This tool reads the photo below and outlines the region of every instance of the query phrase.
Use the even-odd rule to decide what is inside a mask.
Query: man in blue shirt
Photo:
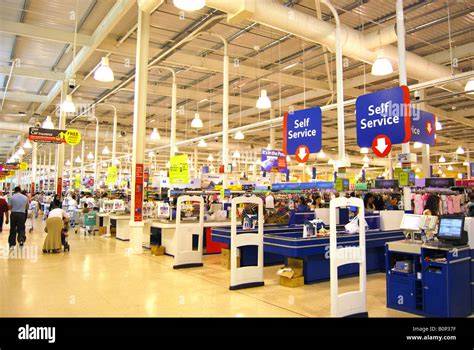
[[[26,211],[28,208],[29,202],[27,197],[21,193],[21,189],[18,185],[17,187],[15,187],[13,196],[10,197],[8,201],[10,212],[10,227],[9,244],[11,250],[15,248],[17,238],[21,248],[26,240],[25,228],[26,216]]]

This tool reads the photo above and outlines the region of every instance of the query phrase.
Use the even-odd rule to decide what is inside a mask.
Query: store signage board
[[[414,186],[415,182],[415,175],[414,171],[400,171],[398,177],[400,186]]]
[[[111,166],[107,168],[107,184],[115,184],[117,180],[117,167],[115,166]]]
[[[321,150],[322,140],[322,112],[320,107],[314,107],[312,108],[286,113],[283,119],[283,152],[287,155],[295,155],[301,152],[297,157],[304,158],[305,156],[301,157],[302,153],[300,146],[306,146],[308,154],[319,152]]]
[[[70,129],[66,131],[64,137],[65,143],[69,145],[74,146],[79,144],[81,140],[81,136],[80,132],[74,129]]]
[[[356,191],[360,191],[367,190],[368,188],[368,187],[367,183],[356,183],[354,187],[354,188]]]
[[[474,162],[470,162],[470,177],[473,178],[474,176]]]
[[[23,171],[29,170],[28,169],[28,163],[24,162],[23,162],[19,164],[19,169]]]
[[[454,178],[426,178],[425,182],[425,186],[428,187],[451,187],[455,185],[455,183]]]
[[[81,140],[81,135],[78,130],[72,129],[68,130],[54,129],[49,129],[30,127],[29,132],[28,139],[33,142],[52,143],[58,144],[65,143],[72,146],[79,144]]]
[[[134,191],[135,196],[134,201],[134,222],[141,222],[143,219],[143,194],[144,172],[144,168],[143,164],[136,164],[135,173],[135,187]]]
[[[181,154],[183,155],[178,155],[170,158],[170,184],[173,185],[187,184],[189,181],[188,158],[188,154]]]
[[[334,188],[334,184],[333,182],[323,181],[314,181],[316,182],[296,183],[291,182],[285,183],[280,183],[272,184],[271,187],[272,191],[295,190],[295,191],[299,190],[320,189],[332,189]]]
[[[460,187],[474,187],[474,180],[456,180],[455,182],[455,186]]]
[[[356,100],[356,116],[357,142],[360,147],[372,147],[376,155],[380,157],[386,156],[390,152],[392,144],[401,144],[409,141],[411,136],[409,109],[410,98],[408,88],[404,86],[394,88],[380,91],[360,96]]]
[[[302,145],[298,147],[296,152],[295,153],[295,159],[296,159],[298,163],[306,163],[309,158],[310,153],[309,149],[306,145]]]
[[[410,141],[417,142],[424,144],[435,145],[435,118],[434,114],[422,110],[416,109],[411,109],[411,137]]]
[[[268,172],[286,172],[287,166],[286,157],[284,153],[280,151],[276,150],[272,150],[262,149],[261,152],[261,170]]]
[[[345,178],[337,178],[335,182],[335,187],[336,191],[341,191],[348,190],[349,188],[349,179]]]
[[[399,186],[399,181],[397,180],[375,180],[375,188],[378,189],[383,189],[398,188]]]

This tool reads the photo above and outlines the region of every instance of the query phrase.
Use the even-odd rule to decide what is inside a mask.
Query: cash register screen
[[[420,230],[421,216],[419,215],[409,214],[405,214],[403,217],[401,225],[401,229],[405,230],[414,231],[418,231]]]
[[[448,238],[458,239],[460,238],[462,233],[463,219],[461,218],[441,218],[439,224],[438,238],[439,237],[444,238]]]

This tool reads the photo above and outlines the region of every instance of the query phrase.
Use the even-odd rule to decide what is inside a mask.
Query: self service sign
[[[304,152],[315,153],[319,152],[321,150],[322,138],[322,112],[320,106],[307,109],[301,110],[285,114],[283,122],[283,151],[285,154],[298,155]]]
[[[356,103],[356,114],[357,142],[360,147],[372,147],[376,155],[382,157],[387,155],[390,151],[392,144],[401,144],[409,141],[411,136],[410,110],[409,107],[410,102],[409,91],[406,85],[394,88],[380,91],[364,95],[357,98]]]
[[[411,115],[411,141],[415,142],[419,142],[424,144],[435,145],[435,116],[431,113],[422,110],[416,109],[411,109],[410,113]]]

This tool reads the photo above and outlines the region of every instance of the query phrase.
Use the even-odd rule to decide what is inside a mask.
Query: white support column
[[[52,159],[52,155],[54,148],[50,146],[49,151],[48,166],[46,174],[47,187],[46,185],[47,190],[52,191],[53,189],[50,184],[51,170]],[[56,180],[54,183],[55,186],[56,182]],[[56,151],[55,155],[55,157],[57,153]]]
[[[142,214],[143,200],[143,180],[144,176],[143,172],[145,147],[146,115],[148,69],[148,65],[150,14],[148,9],[146,12],[143,8],[139,8],[138,17],[136,67],[135,90],[134,105],[133,128],[132,178],[131,194],[130,241],[130,250],[132,254],[140,254],[143,252],[142,243],[142,238],[144,227]],[[137,175],[142,179],[142,183],[137,183]],[[171,152],[175,151],[171,148]]]
[[[196,147],[194,147],[194,165],[193,163],[194,171],[194,178],[198,178],[198,148]]]
[[[37,142],[33,142],[32,155],[32,159],[31,178],[31,192],[34,193],[37,189],[36,183],[37,175],[36,177],[37,169],[38,156],[37,154],[38,152],[37,147]]]
[[[99,182],[98,163],[98,159],[99,155],[98,154],[99,134],[99,122],[97,117],[96,119],[95,137],[94,156],[94,189],[97,190],[99,189]]]
[[[74,156],[74,146],[70,146],[70,159],[69,176],[69,181],[70,185],[69,186],[69,190],[71,190],[72,189],[73,177]]]
[[[398,62],[399,78],[399,82],[400,86],[407,85],[406,58],[405,37],[406,33],[405,32],[404,16],[403,7],[403,0],[397,0],[396,5],[396,24],[398,44],[397,46],[398,50]],[[410,146],[409,142],[402,144],[402,153],[410,153]]]
[[[62,143],[58,145],[58,149],[57,160],[55,166],[56,166],[55,171],[56,169],[55,178],[55,186],[56,184],[55,192],[61,197],[62,182],[63,178],[64,154],[64,144]],[[66,112],[60,111],[59,125],[57,129],[64,130],[66,126]],[[68,86],[67,82],[63,82],[61,93],[61,101],[65,101],[67,94],[67,90]]]
[[[84,176],[85,160],[85,140],[86,130],[84,130],[83,137],[81,141],[81,157],[80,174],[81,180],[80,185],[80,189],[82,189]]]
[[[229,67],[228,46],[227,41],[223,38],[222,38],[224,45],[223,80],[223,117],[222,126],[223,130],[222,141],[223,143],[222,158],[224,166],[223,185],[223,190],[227,189],[227,179],[228,157],[229,152],[228,137],[229,99]]]

